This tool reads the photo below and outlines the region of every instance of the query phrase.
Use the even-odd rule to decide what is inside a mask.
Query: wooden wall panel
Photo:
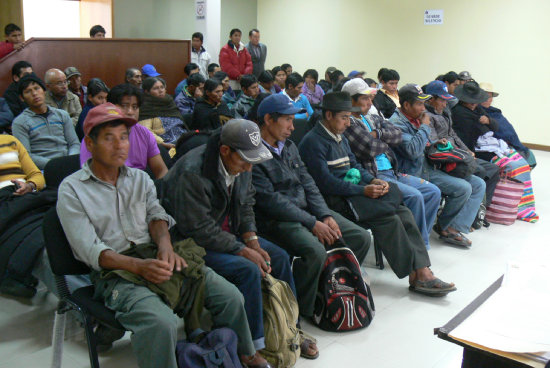
[[[25,60],[31,63],[35,72],[42,79],[45,71],[54,67],[63,70],[69,66],[75,66],[81,71],[84,84],[94,77],[100,78],[110,87],[124,82],[125,70],[130,67],[140,67],[146,64],[153,64],[166,81],[168,93],[173,93],[177,83],[185,78],[184,67],[190,60],[190,40],[136,39],[70,39],[38,38],[29,40],[27,46],[21,50],[10,54],[0,60],[0,94],[2,94],[11,82],[11,69],[14,63],[20,60]]]

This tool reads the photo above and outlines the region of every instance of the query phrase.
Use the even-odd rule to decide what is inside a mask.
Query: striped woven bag
[[[517,215],[519,203],[524,191],[525,184],[516,180],[503,176],[497,185],[491,203],[487,209],[485,218],[488,222],[493,223],[507,225],[511,225],[515,222]]]

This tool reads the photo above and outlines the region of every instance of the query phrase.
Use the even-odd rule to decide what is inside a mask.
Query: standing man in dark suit
[[[265,67],[265,62],[267,54],[267,46],[259,42],[260,40],[260,33],[258,29],[252,29],[249,33],[249,42],[246,46],[252,58],[253,68],[253,73],[257,78],[264,71]]]

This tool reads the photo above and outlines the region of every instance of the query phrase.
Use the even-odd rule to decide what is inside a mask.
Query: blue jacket
[[[82,109],[80,116],[75,127],[75,131],[80,141],[82,141],[84,137],[83,127],[84,121],[89,111],[95,106],[88,100]]]
[[[330,135],[324,127],[321,122],[318,122],[313,129],[304,136],[300,143],[299,148],[300,155],[307,167],[308,171],[315,181],[320,191],[324,195],[331,195],[346,196],[363,195],[364,191],[364,186],[370,183],[374,177],[358,163],[349,146],[347,139],[341,135],[341,139],[339,143]],[[355,168],[359,170],[361,174],[361,180],[360,184],[354,184],[343,180],[347,173],[351,168]]]
[[[517,150],[527,152],[528,148],[523,145],[520,140],[514,128],[510,122],[504,117],[501,110],[492,106],[485,108],[480,105],[491,118],[497,121],[498,125],[498,129],[494,133],[494,137],[501,139],[505,141],[511,146]]]
[[[188,94],[186,86],[184,87],[182,91],[177,95],[174,101],[175,103],[182,115],[192,114],[194,110],[194,108],[196,101],[194,97]]]
[[[33,161],[39,169],[43,170],[47,162],[51,159],[57,157],[79,154],[80,150],[80,145],[73,125],[72,120],[67,112],[56,108],[48,107],[48,113],[47,117],[42,116],[33,112],[30,108],[26,108],[18,117],[14,119],[12,126],[13,135],[22,143],[29,153]]]
[[[400,172],[415,176],[420,176],[425,159],[424,151],[426,146],[430,141],[431,126],[425,125],[421,125],[418,129],[411,124],[406,116],[405,116],[398,107],[394,112],[389,121],[402,131],[402,142],[393,148],[398,160]]]
[[[295,107],[302,109],[306,109],[307,113],[295,114],[294,118],[297,119],[302,119],[309,120],[314,112],[314,111],[310,104],[308,99],[307,98],[304,94],[300,94],[298,100],[296,101],[292,100],[289,96],[289,98]],[[279,93],[281,93],[286,95],[284,90]]]

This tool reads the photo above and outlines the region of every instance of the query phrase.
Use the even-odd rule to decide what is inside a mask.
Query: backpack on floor
[[[207,333],[196,343],[183,340],[178,342],[176,348],[176,354],[178,367],[183,368],[197,368],[201,367],[212,368],[242,368],[239,357],[237,353],[237,336],[234,331],[228,328],[218,328]]]
[[[360,266],[353,252],[348,247],[338,247],[328,251],[326,260],[320,277],[314,311],[313,321],[319,327],[324,330],[338,332],[350,331],[367,327],[371,322],[375,313],[375,308],[370,288],[364,281],[361,274]]]
[[[294,366],[300,354],[300,334],[296,325],[299,315],[299,310],[297,301],[289,285],[285,282],[277,279],[267,273],[262,282],[263,315],[264,325],[265,348],[260,351],[261,355],[275,368],[284,368]]]

